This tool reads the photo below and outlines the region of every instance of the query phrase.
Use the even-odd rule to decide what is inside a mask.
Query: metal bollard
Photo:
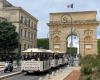
[[[43,80],[40,76],[39,80]]]
[[[50,79],[50,74],[47,74],[47,79]]]
[[[56,72],[58,73],[58,69]]]
[[[52,76],[54,76],[54,72],[52,72]]]
[[[62,72],[62,69],[60,69],[60,72]]]

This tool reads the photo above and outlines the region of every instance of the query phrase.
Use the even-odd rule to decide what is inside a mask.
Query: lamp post
[[[70,18],[70,22],[71,30],[70,28],[71,32],[70,36],[71,34],[71,36],[70,49],[70,55],[72,53],[73,41],[73,35],[72,37],[73,32],[73,28],[72,24],[73,26],[72,22],[73,24],[72,20],[72,16],[69,14],[65,14],[61,16],[61,23],[62,21],[65,25],[68,21],[68,18]],[[73,59],[71,57],[72,63],[73,65]]]

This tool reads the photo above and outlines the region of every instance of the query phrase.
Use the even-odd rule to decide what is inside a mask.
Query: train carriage
[[[33,49],[29,49],[25,51],[22,52],[25,54],[21,55],[24,57],[22,57],[21,66],[21,70],[27,72],[34,72],[39,71],[40,72],[49,70],[51,68],[50,63],[50,59],[49,61],[50,55],[52,53],[45,51],[47,50],[42,49],[32,48]],[[30,53],[30,57],[29,55]]]
[[[58,56],[55,52],[51,50],[46,50],[51,53],[53,54],[50,54],[50,64],[51,68],[54,68],[58,66]]]
[[[61,52],[55,52],[51,50],[40,49],[36,48],[31,48],[29,49],[28,49],[24,51],[23,52],[21,64],[21,70],[27,72],[27,73],[32,72],[30,73],[35,72],[43,72],[49,70],[49,69],[58,67],[67,63],[67,61],[66,54]]]

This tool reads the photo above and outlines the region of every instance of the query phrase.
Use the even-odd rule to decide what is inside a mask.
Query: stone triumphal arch
[[[66,38],[71,34],[77,35],[79,38],[79,49],[80,47],[79,53],[83,56],[87,55],[88,54],[97,54],[97,46],[96,31],[98,24],[97,19],[96,21],[96,16],[97,12],[95,11],[85,11],[81,12],[71,12],[55,13],[50,13],[50,20],[48,24],[49,28],[49,47],[50,49],[55,51],[66,52],[67,47],[66,44]]]

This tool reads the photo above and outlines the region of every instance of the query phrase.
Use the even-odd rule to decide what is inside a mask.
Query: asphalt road
[[[40,75],[36,76],[38,75],[34,75],[30,74],[32,75],[26,75],[25,73],[21,73],[23,74],[16,75],[12,77],[7,78],[6,80],[39,80],[40,77],[44,77],[44,75]]]
[[[40,76],[42,79],[47,75],[53,73],[51,72],[56,72],[58,69],[54,70],[50,70],[49,72],[45,73],[38,73],[28,74],[28,75],[25,73],[24,73],[10,77],[5,80],[39,80]]]
[[[40,77],[43,79],[47,74],[51,74],[53,72],[57,72],[57,70],[62,69],[63,69],[67,66],[63,67],[58,68],[60,69],[50,70],[49,72],[45,73],[37,73],[26,75],[28,74],[24,73],[16,75],[13,76],[5,79],[6,80],[39,80]]]

